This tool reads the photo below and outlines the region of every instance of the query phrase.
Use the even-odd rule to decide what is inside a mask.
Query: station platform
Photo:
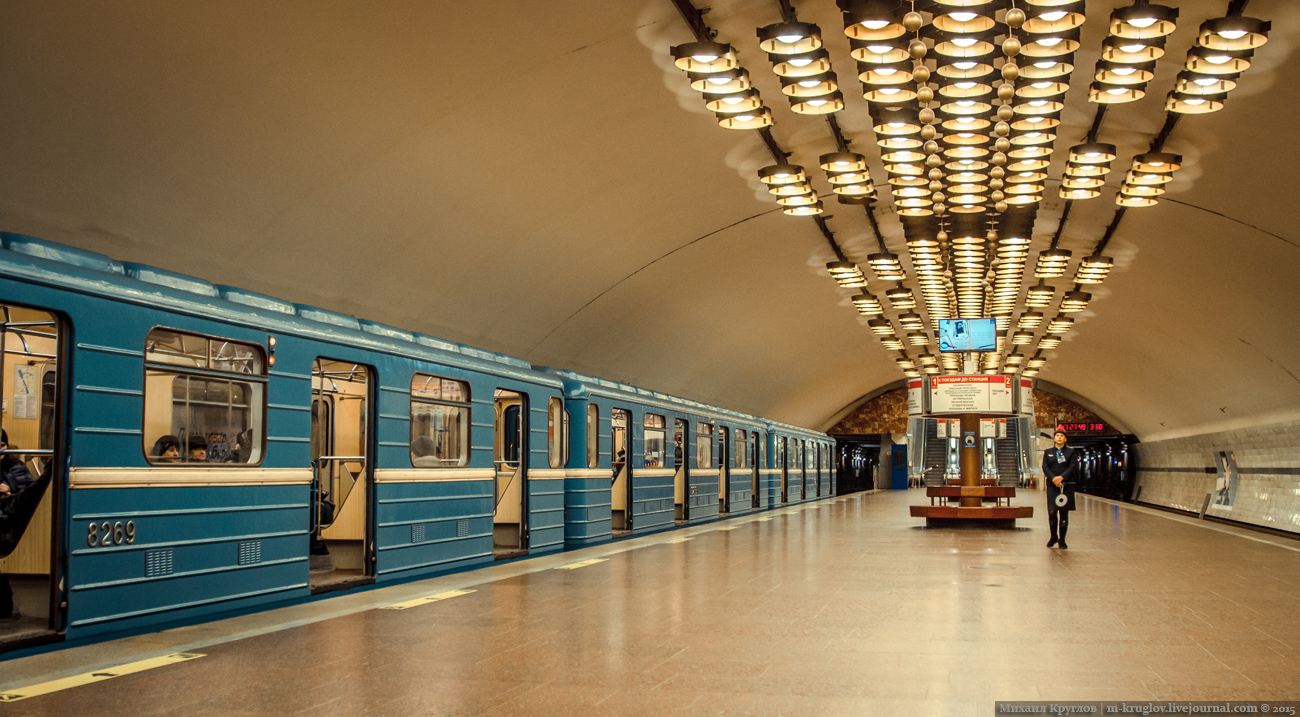
[[[1300,542],[1081,495],[1070,525],[1068,550],[1046,549],[1046,518],[1021,521],[1015,530],[925,529],[907,513],[920,490],[857,494],[605,545],[204,624],[9,660],[0,669],[1,710],[7,715],[127,714],[148,715],[812,714],[991,714],[993,700],[1294,700],[1300,679]],[[1017,504],[1042,505],[1042,492],[1023,491]]]

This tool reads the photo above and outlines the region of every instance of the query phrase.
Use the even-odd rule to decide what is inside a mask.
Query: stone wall
[[[906,433],[908,420],[907,389],[901,388],[886,392],[864,403],[826,432],[832,435],[885,434]]]
[[[1220,486],[1217,455],[1222,452],[1236,458],[1237,476],[1229,507],[1216,506],[1213,498],[1206,514],[1240,522],[1300,533],[1300,421],[1214,433],[1135,445],[1138,467],[1135,489],[1140,487],[1139,502],[1200,513],[1207,494],[1213,495]]]

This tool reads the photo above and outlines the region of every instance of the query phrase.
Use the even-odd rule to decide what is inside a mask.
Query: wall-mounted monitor
[[[978,319],[939,319],[939,347],[941,352],[990,352],[996,350],[996,327],[995,320],[991,318],[982,318]]]

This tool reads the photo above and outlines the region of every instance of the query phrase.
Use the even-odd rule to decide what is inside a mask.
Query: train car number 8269
[[[136,527],[134,521],[129,521],[125,523],[118,521],[112,523],[106,521],[102,522],[92,522],[88,524],[87,543],[89,547],[109,546],[133,543],[136,537]]]

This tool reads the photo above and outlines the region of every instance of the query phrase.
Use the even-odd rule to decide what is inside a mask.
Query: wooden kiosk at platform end
[[[1033,517],[1033,506],[1011,506],[1016,490],[1014,486],[985,485],[981,482],[981,420],[1004,418],[1028,411],[1032,416],[1032,379],[1015,376],[966,373],[962,375],[928,376],[908,379],[909,414],[947,421],[949,426],[960,428],[955,437],[961,442],[959,451],[960,479],[956,485],[927,486],[926,491],[931,505],[910,505],[911,517],[924,517],[928,528],[951,527],[1014,528],[1016,519]]]

